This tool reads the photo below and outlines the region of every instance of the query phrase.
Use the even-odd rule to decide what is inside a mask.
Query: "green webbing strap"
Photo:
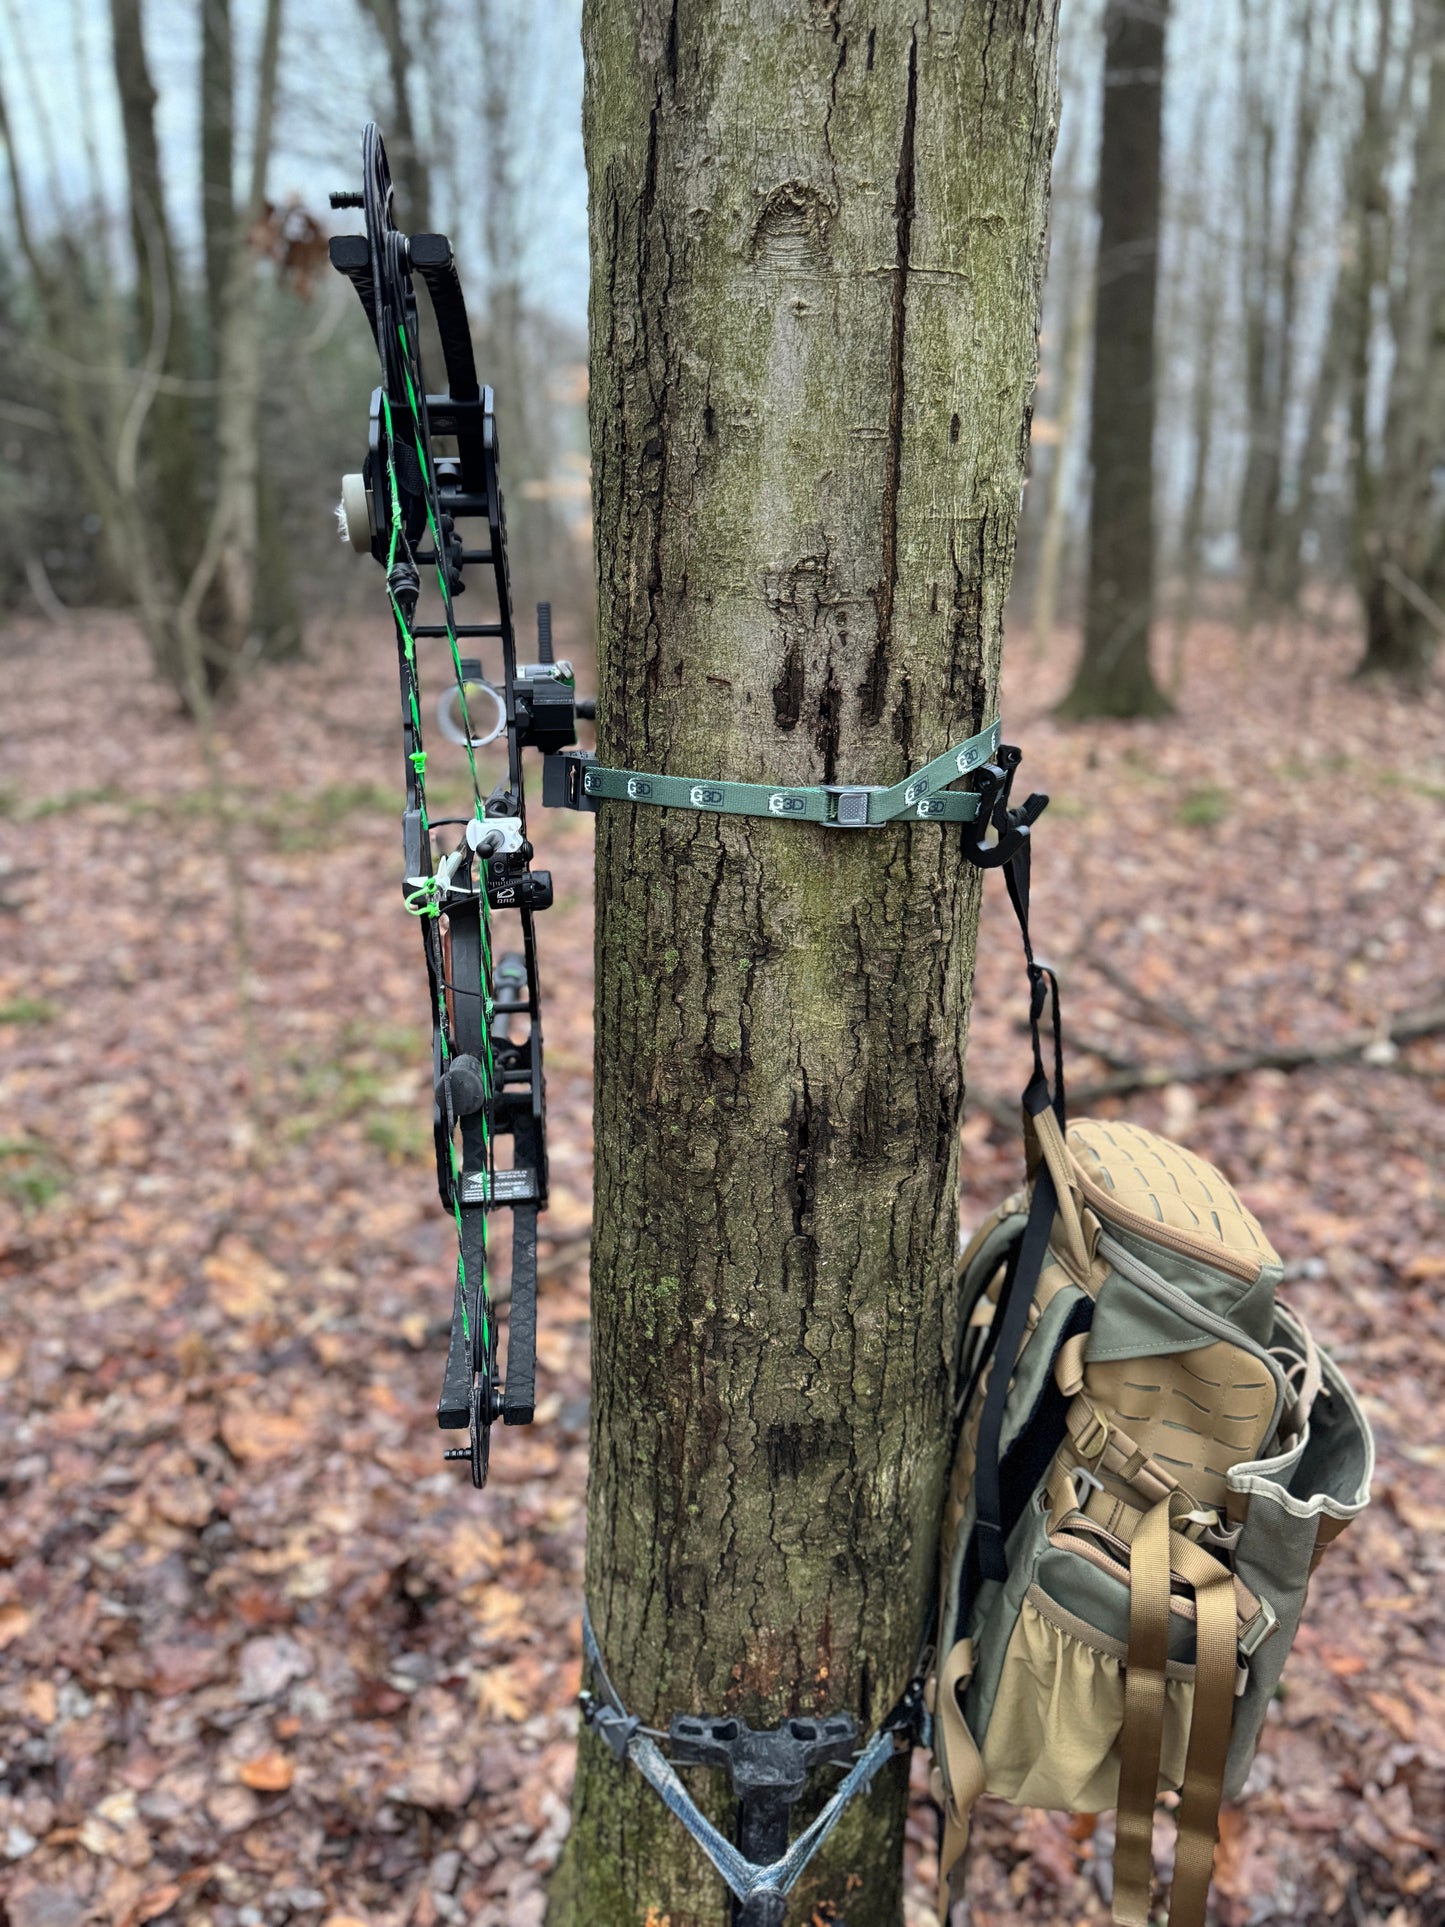
[[[936,758],[910,776],[889,787],[840,785],[788,786],[697,779],[607,768],[589,764],[583,772],[582,787],[586,796],[667,807],[820,823],[843,827],[872,827],[906,816],[927,820],[963,822],[977,819],[980,797],[971,793],[944,792],[944,787],[987,763],[999,746],[1001,725],[997,719],[983,731]]]

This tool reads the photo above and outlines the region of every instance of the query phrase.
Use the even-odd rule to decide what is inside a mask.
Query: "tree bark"
[[[895,780],[992,716],[1028,426],[1054,109],[1055,0],[929,11],[923,0],[806,10],[766,0],[719,9],[671,0],[586,0],[583,19],[592,261],[591,414],[600,613],[599,742],[603,762],[645,770],[798,783]],[[679,1711],[730,1712],[767,1726],[789,1713],[849,1709],[866,1732],[889,1709],[914,1664],[933,1579],[945,1460],[963,1050],[979,889],[955,838],[923,823],[863,834],[604,804],[598,822],[595,1318],[587,1592],[600,1642],[623,1701],[651,1724]],[[641,1778],[583,1735],[568,1852],[551,1901],[551,1927],[714,1927],[731,1917],[721,1885]],[[831,1900],[835,1917],[879,1927],[899,1921],[906,1777],[900,1761],[849,1814],[793,1897],[790,1922]],[[727,1789],[701,1774],[697,1790],[720,1825],[732,1824]]]
[[[1287,29],[1300,50],[1290,167],[1289,199],[1278,247],[1264,265],[1274,296],[1263,317],[1267,334],[1264,393],[1260,410],[1250,412],[1250,470],[1253,487],[1246,485],[1247,512],[1241,516],[1241,538],[1249,569],[1248,596],[1253,609],[1264,607],[1279,576],[1279,544],[1286,530],[1283,494],[1287,416],[1295,383],[1301,266],[1307,262],[1309,250],[1308,224],[1311,175],[1319,132],[1323,82],[1316,65],[1315,0],[1300,0]]]
[[[132,235],[136,259],[142,358],[155,358],[159,373],[175,382],[190,373],[185,306],[165,205],[155,127],[155,94],[145,51],[140,0],[111,0],[114,67],[121,110],[129,188]],[[153,515],[162,536],[163,562],[174,585],[184,581],[196,564],[203,542],[204,521],[199,494],[196,439],[190,398],[163,385],[150,402],[145,443],[154,473]],[[176,639],[169,622],[150,638],[159,671],[175,684],[180,674]]]
[[[226,278],[228,274],[236,214],[234,199],[234,64],[229,0],[202,0],[201,125],[202,207],[206,281],[211,343],[218,342],[222,327]]]
[[[1171,707],[1152,676],[1149,649],[1154,594],[1153,439],[1155,412],[1155,329],[1160,197],[1160,131],[1167,0],[1109,0],[1106,16],[1103,133],[1099,184],[1100,228],[1091,419],[1092,488],[1084,650],[1072,689],[1059,708],[1063,715],[1130,717],[1164,713]]]
[[[388,157],[399,191],[398,223],[411,232],[430,231],[431,223],[429,169],[418,139],[409,90],[411,52],[400,0],[362,0],[385,47],[391,86],[392,125],[388,130]]]
[[[524,291],[528,212],[524,187],[529,161],[525,87],[527,68],[537,56],[538,20],[500,0],[477,0],[476,15],[483,79],[478,120],[482,141],[481,194],[487,294],[485,334],[486,361],[497,396],[498,431],[511,487],[547,478],[551,465],[551,422],[546,390],[548,372],[535,349],[536,329],[529,328]],[[541,498],[514,524],[508,540],[511,566],[521,607],[545,594],[560,531],[552,502]]]
[[[1069,277],[1070,302],[1062,350],[1056,438],[1046,484],[1047,491],[1031,611],[1031,625],[1036,653],[1042,658],[1051,647],[1058,616],[1078,470],[1081,402],[1086,380],[1094,322],[1094,264],[1081,246],[1075,249]]]
[[[1363,603],[1368,601],[1370,578],[1370,539],[1378,518],[1378,469],[1370,447],[1369,422],[1374,336],[1375,292],[1388,272],[1389,201],[1386,177],[1390,158],[1390,115],[1386,89],[1395,13],[1388,0],[1376,0],[1374,62],[1361,73],[1360,125],[1351,152],[1352,171],[1347,190],[1347,228],[1352,249],[1351,271],[1345,283],[1347,352],[1346,389],[1348,411],[1351,490],[1351,569]]]
[[[203,551],[180,599],[180,630],[187,657],[186,690],[194,708],[202,684],[213,694],[228,681],[251,634],[255,610],[259,539],[260,438],[259,415],[263,346],[256,259],[249,238],[263,211],[277,87],[282,0],[266,0],[257,79],[257,103],[246,201],[232,227],[225,288],[223,323],[217,343],[216,499]],[[210,599],[217,617],[204,635],[201,612]]]
[[[1429,68],[1428,100],[1417,131],[1405,272],[1388,405],[1383,470],[1374,495],[1374,524],[1366,538],[1364,596],[1367,644],[1360,672],[1391,675],[1409,683],[1422,684],[1434,660],[1445,621],[1445,520],[1438,477],[1445,436],[1445,0],[1421,0],[1421,63]]]

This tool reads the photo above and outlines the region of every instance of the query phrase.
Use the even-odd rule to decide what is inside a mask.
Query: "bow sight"
[[[435,1153],[439,1191],[459,1235],[456,1290],[438,1422],[445,1429],[470,1428],[469,1445],[445,1457],[469,1460],[475,1486],[486,1483],[491,1423],[529,1424],[534,1412],[537,1217],[547,1200],[544,1082],[534,915],[552,904],[551,875],[531,869],[521,757],[526,746],[552,753],[576,742],[576,719],[594,710],[576,698],[571,665],[553,660],[549,606],[538,605],[538,662],[517,664],[492,390],[478,383],[464,297],[448,239],[438,234],[405,235],[396,227],[392,185],[380,130],[369,122],[363,134],[363,192],[332,195],[332,206],[364,209],[365,235],[332,238],[329,259],[357,290],[380,355],[383,379],[372,398],[368,450],[362,472],[343,479],[339,517],[345,539],[383,565],[396,634],[402,695],[405,901],[422,931],[432,1001]],[[468,817],[431,817],[427,808],[419,649],[428,643],[447,646],[443,729],[465,749],[474,805]],[[505,1382],[499,1383],[498,1344],[487,1271],[487,1216],[498,1205],[513,1211],[512,1277]],[[427,287],[446,366],[446,391],[428,393],[420,361],[416,277]],[[491,569],[496,619],[460,624],[453,614],[468,565]],[[483,800],[475,751],[505,735],[507,772]],[[493,959],[492,912],[516,914],[521,947]],[[475,734],[468,709],[468,692],[491,699],[497,722],[488,735]],[[437,620],[416,620],[426,570]],[[469,521],[486,527],[480,545],[469,547],[461,529]],[[511,1141],[510,1164],[498,1163],[497,1139]]]

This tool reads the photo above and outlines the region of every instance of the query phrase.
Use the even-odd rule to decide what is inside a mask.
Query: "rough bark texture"
[[[147,63],[140,0],[111,0],[114,63],[126,154],[133,242],[136,259],[142,358],[167,377],[182,378],[190,374],[183,294],[166,212],[155,127],[156,94]],[[150,403],[145,444],[154,478],[153,514],[161,532],[164,561],[171,584],[183,584],[195,565],[203,542],[203,516],[199,499],[196,442],[190,399],[182,392],[156,391]],[[178,645],[167,624],[150,638],[160,672],[173,682],[179,682]]]
[[[431,230],[429,169],[417,136],[409,89],[412,51],[400,0],[362,0],[382,39],[386,54],[391,88],[392,125],[387,129],[388,158],[403,205],[406,226],[415,233]]]
[[[1061,707],[1064,714],[1128,716],[1163,713],[1169,706],[1154,680],[1148,656],[1154,592],[1152,449],[1155,412],[1154,343],[1160,200],[1160,135],[1166,0],[1109,0],[1106,16],[1105,90],[1099,188],[1100,228],[1091,427],[1092,486],[1084,651],[1075,683]]]
[[[216,497],[204,550],[182,598],[180,614],[183,641],[204,655],[207,683],[213,692],[226,685],[252,632],[259,548],[260,398],[263,344],[256,260],[248,238],[263,210],[277,89],[282,0],[266,0],[257,82],[257,105],[246,201],[233,227],[225,287],[223,323],[217,343]],[[203,640],[200,633],[208,600],[216,610]]]
[[[1240,535],[1249,570],[1247,592],[1251,608],[1260,609],[1271,599],[1280,576],[1280,538],[1285,532],[1286,424],[1294,396],[1302,273],[1308,279],[1313,254],[1309,225],[1313,159],[1317,148],[1325,96],[1315,29],[1316,0],[1298,0],[1287,29],[1300,46],[1290,157],[1289,198],[1277,247],[1271,246],[1265,262],[1265,286],[1272,298],[1263,305],[1264,349],[1260,407],[1251,406],[1248,456],[1241,506]],[[1261,189],[1272,198],[1275,190],[1271,167],[1262,168]],[[1261,62],[1250,73],[1268,86]],[[1263,113],[1278,112],[1274,104],[1265,104]]]
[[[236,212],[234,202],[234,61],[229,0],[202,0],[201,130],[202,211],[207,298],[211,340],[219,338],[223,317],[225,292]]]
[[[604,761],[646,770],[792,782],[895,780],[992,716],[1028,425],[1054,106],[1055,0],[943,10],[904,4],[588,0],[584,13],[592,251],[592,437],[600,604],[599,739]],[[623,1699],[648,1721],[724,1708],[763,1724],[795,1711],[849,1709],[866,1729],[887,1711],[914,1663],[931,1585],[943,1474],[963,1051],[978,891],[955,837],[924,824],[853,833],[605,805],[599,818],[594,1397],[587,1590],[600,1639]],[[713,1927],[730,1918],[722,1887],[644,1782],[584,1735],[568,1856],[552,1899],[552,1927]],[[851,1813],[795,1896],[790,1922],[826,1901],[857,1927],[898,1921],[905,1780],[900,1762]],[[724,1787],[700,1774],[699,1791],[723,1825],[732,1815]]]
[[[1361,672],[1390,674],[1417,684],[1426,678],[1445,629],[1445,520],[1438,477],[1445,432],[1445,0],[1421,0],[1419,54],[1429,73],[1428,97],[1415,140],[1415,180],[1386,429],[1383,469],[1375,497],[1376,521],[1365,542],[1366,579],[1364,587],[1367,645]]]

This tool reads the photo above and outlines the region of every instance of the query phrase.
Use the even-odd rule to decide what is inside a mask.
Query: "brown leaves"
[[[288,1286],[285,1275],[272,1265],[243,1238],[233,1235],[224,1239],[213,1254],[204,1261],[202,1272],[210,1287],[213,1300],[228,1319],[243,1320],[258,1318],[272,1311]]]
[[[290,1788],[295,1778],[295,1760],[277,1751],[272,1751],[242,1762],[238,1769],[238,1778],[243,1785],[259,1792],[283,1792]]]
[[[588,1347],[591,825],[558,813],[543,826],[559,902],[543,929],[554,1201],[543,1221],[540,1425],[497,1434],[487,1496],[445,1476],[434,1421],[454,1248],[426,1162],[426,1016],[415,930],[395,904],[394,659],[382,626],[256,681],[223,723],[271,1108],[253,1116],[221,878],[194,739],[149,681],[133,629],[106,618],[24,656],[23,683],[55,725],[6,737],[17,787],[115,792],[27,824],[28,865],[8,876],[4,998],[43,997],[55,1018],[0,1030],[7,1135],[31,1148],[0,1170],[0,1268],[16,1279],[0,1344],[0,1392],[19,1415],[0,1530],[0,1756],[27,1763],[26,1793],[0,1811],[34,1846],[4,1874],[15,1927],[267,1916],[275,1902],[324,1927],[533,1922],[564,1832],[575,1728]],[[1066,967],[1066,1018],[1114,1055],[1170,1066],[1257,1038],[1313,1041],[1429,1000],[1438,965],[1445,820],[1421,807],[1400,834],[1398,809],[1445,734],[1435,698],[1407,707],[1354,683],[1317,635],[1238,656],[1232,633],[1198,631],[1179,723],[1066,730],[1045,713],[1068,668],[1014,653],[1004,708],[1029,750],[1025,773],[1057,798],[1035,835],[1035,918],[1041,945]],[[1445,1517],[1445,1300],[1437,1211],[1445,1049],[1427,1039],[1383,1062],[1144,1093],[1119,1110],[1174,1130],[1242,1182],[1290,1264],[1288,1294],[1347,1362],[1380,1425],[1382,1502],[1323,1562],[1247,1798],[1225,1816],[1215,1895],[1221,1927],[1352,1919],[1417,1927],[1445,1907],[1445,1627],[1434,1570]],[[1106,1921],[1093,1823],[984,1807],[974,1830],[973,1919],[1027,1927]],[[1026,1075],[1016,931],[988,887],[967,1069],[975,1087],[1011,1095]],[[975,1110],[964,1122],[970,1223],[1018,1182],[1018,1130]],[[47,888],[83,846],[103,871],[84,962],[56,947]],[[918,1774],[907,1919],[927,1920],[934,1821]],[[78,745],[67,725],[78,685],[94,691],[108,728]],[[1180,821],[1181,798],[1243,797],[1211,823]],[[86,1148],[83,1182],[65,1161],[60,1117]],[[285,848],[280,816],[328,830]]]
[[[33,1614],[25,1607],[13,1603],[0,1607],[0,1650],[24,1636],[32,1624]]]
[[[223,1673],[226,1662],[224,1650],[213,1640],[193,1638],[186,1640],[159,1640],[148,1648],[149,1672],[145,1683],[148,1690],[163,1698],[190,1693]]]
[[[232,1455],[243,1462],[261,1463],[293,1457],[312,1440],[312,1429],[304,1418],[290,1414],[245,1406],[234,1406],[226,1410],[221,1422],[221,1437]]]

